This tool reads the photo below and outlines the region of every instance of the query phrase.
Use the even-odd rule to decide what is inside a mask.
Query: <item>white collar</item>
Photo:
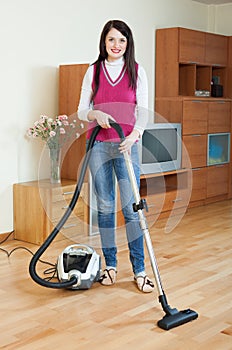
[[[105,64],[109,66],[116,66],[118,65],[123,66],[125,62],[123,55],[122,57],[121,57],[118,59],[111,62],[107,61],[107,59],[105,60]]]

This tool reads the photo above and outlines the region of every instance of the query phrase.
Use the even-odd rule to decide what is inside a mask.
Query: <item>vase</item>
[[[60,147],[51,147],[53,148],[49,148],[50,162],[50,182],[54,184],[62,182],[61,181],[60,169],[61,167],[61,151]]]

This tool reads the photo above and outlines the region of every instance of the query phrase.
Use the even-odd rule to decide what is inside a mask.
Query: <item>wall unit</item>
[[[211,91],[211,83],[215,75],[222,86],[223,84],[224,92],[223,97],[228,97],[227,74],[228,50],[228,37],[182,28],[168,28],[156,30],[156,96],[159,97],[163,96],[168,97],[181,95],[186,96],[194,96],[196,90],[206,90]],[[163,71],[166,75],[160,73],[160,66],[165,67]],[[167,78],[163,80],[164,75]]]
[[[231,37],[182,28],[165,28],[156,31],[156,59],[155,90],[156,94],[155,103],[155,110],[157,114],[157,121],[165,119],[170,122],[182,122],[182,132],[183,142],[188,152],[182,158],[182,167],[186,167],[189,159],[191,163],[193,184],[190,206],[198,205],[222,199],[231,198],[231,164],[207,166],[208,138],[208,133],[216,133],[231,132],[231,116],[232,110],[231,106],[232,90],[232,41]],[[223,86],[223,97],[211,97],[211,89],[213,80]]]

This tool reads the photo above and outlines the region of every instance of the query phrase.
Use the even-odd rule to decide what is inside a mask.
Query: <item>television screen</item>
[[[143,148],[142,157],[142,164],[146,164],[154,162],[159,162],[159,163],[168,161],[172,161],[177,159],[177,134],[176,129],[172,128],[168,129],[146,129],[144,132],[142,144]]]
[[[230,160],[230,133],[220,133],[218,134],[208,134],[208,156],[207,163],[208,165],[212,165],[228,163]]]
[[[140,144],[139,152],[140,156],[141,170],[143,174],[149,174],[153,173],[170,171],[180,169],[181,165],[181,151],[182,147],[181,130],[181,124],[175,123],[152,123],[148,124],[144,131]]]

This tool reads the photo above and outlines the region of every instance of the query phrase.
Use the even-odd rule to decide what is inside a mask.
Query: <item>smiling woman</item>
[[[112,28],[109,32],[106,37],[105,44],[106,42],[106,50],[108,54],[108,61],[111,62],[112,62],[122,57],[124,54],[126,50],[127,45],[127,41],[126,37],[122,35],[119,31],[114,28]]]
[[[143,233],[139,223],[138,213],[134,213],[133,206],[134,199],[123,154],[125,152],[130,154],[138,187],[140,180],[140,171],[137,141],[142,135],[147,122],[147,114],[143,111],[148,109],[148,94],[146,73],[140,65],[135,61],[133,36],[131,30],[125,22],[118,20],[112,20],[107,22],[103,28],[100,39],[98,59],[89,67],[83,81],[81,96],[78,111],[79,118],[89,122],[87,139],[91,138],[93,128],[97,124],[102,127],[96,138],[96,142],[91,152],[89,165],[92,176],[97,202],[98,218],[98,224],[101,238],[102,250],[105,259],[106,267],[100,280],[103,285],[112,285],[116,282],[117,270],[117,251],[115,235],[115,205],[116,201],[115,194],[115,175],[119,185],[122,211],[125,219],[125,228],[129,251],[129,255],[135,282],[139,290],[143,292],[151,292],[155,287],[146,274],[144,263]],[[125,136],[125,140],[120,140],[117,134],[110,124],[112,120],[117,122],[121,127]],[[142,106],[143,113],[139,112]]]

